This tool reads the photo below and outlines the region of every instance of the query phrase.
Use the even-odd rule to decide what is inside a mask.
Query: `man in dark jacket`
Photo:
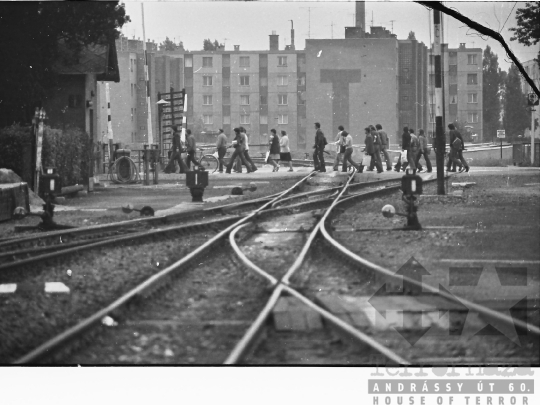
[[[186,145],[187,151],[186,164],[189,169],[191,161],[194,165],[194,169],[199,164],[195,158],[196,154],[196,141],[194,135],[192,134],[190,129],[186,129]]]
[[[252,172],[251,166],[249,164],[246,160],[244,155],[245,145],[245,137],[243,137],[239,128],[234,128],[235,136],[233,142],[233,146],[235,149],[226,168],[226,173],[231,174],[232,167],[235,163],[236,157],[240,157],[241,161],[246,167],[248,174]]]
[[[447,165],[447,171],[456,171],[450,169],[451,164],[454,163],[460,167],[460,172],[463,172],[464,170],[469,171],[469,167],[465,159],[463,158],[462,151],[464,148],[464,142],[462,137],[459,131],[457,131],[454,124],[449,124],[448,127],[450,130],[449,134],[450,138],[450,152],[449,159]],[[455,142],[457,138],[459,141]]]
[[[404,126],[403,130],[401,146],[403,152],[409,148],[410,144],[410,137],[409,128]],[[401,170],[402,166],[401,155],[400,155],[396,164],[395,169],[398,173]]]
[[[316,122],[315,125],[316,133],[315,137],[314,154],[313,152],[314,166],[315,170],[322,172],[326,172],[325,166],[324,155],[325,142],[325,138],[324,134],[320,128],[320,123]]]
[[[387,133],[383,130],[381,124],[376,124],[376,128],[378,131],[381,143],[381,150],[385,158],[387,169],[385,170],[390,171],[392,170],[391,161],[388,152],[389,145],[389,141]]]
[[[418,169],[418,172],[422,172],[423,169],[419,161],[421,156],[424,156],[426,163],[428,173],[432,173],[432,165],[429,156],[429,149],[428,142],[425,136],[424,130],[420,128],[418,137],[419,145],[415,163]]]
[[[376,165],[378,174],[383,172],[381,160],[380,155],[382,145],[379,133],[374,126],[371,125],[369,128],[373,139],[373,153],[371,156],[372,158],[369,167],[366,171],[372,171]]]
[[[164,168],[164,173],[172,173],[176,172],[175,164],[173,163],[177,160],[182,172],[188,172],[189,170],[185,163],[181,158],[182,146],[181,144],[179,128],[177,126],[173,134],[172,143],[171,154],[168,165]]]

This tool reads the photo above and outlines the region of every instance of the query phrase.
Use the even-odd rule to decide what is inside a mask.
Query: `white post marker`
[[[535,111],[534,106],[531,106],[531,128],[530,132],[531,142],[531,166],[535,165],[534,164],[535,144],[535,140],[534,135],[535,137],[534,122],[534,113]]]
[[[38,125],[36,145],[36,165],[35,188],[34,192],[38,193],[39,189],[39,180],[41,172],[42,160],[42,142],[43,138],[44,126],[43,122],[45,118],[45,112],[43,108],[39,109],[39,113],[36,107],[37,121]]]
[[[144,19],[144,4],[145,3],[141,2],[142,18],[143,40],[143,46],[144,58],[145,62],[144,69],[146,85],[147,114],[147,134],[148,132],[147,143],[149,144],[153,144],[152,120],[151,115],[150,92],[149,80],[148,67],[148,58],[146,46],[145,30]]]
[[[181,138],[181,142],[185,144],[186,140],[187,119],[187,94],[185,94],[184,101],[183,109],[182,124]]]
[[[107,114],[108,117],[107,128],[108,145],[109,151],[109,159],[110,163],[112,163],[112,159],[113,153],[112,149],[113,141],[113,133],[111,117],[110,91],[109,83],[106,83],[106,92]]]

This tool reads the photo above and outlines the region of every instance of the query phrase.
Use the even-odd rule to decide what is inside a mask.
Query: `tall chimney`
[[[276,35],[276,31],[272,31],[272,35],[269,35],[270,39],[270,51],[278,51],[279,49],[279,35]]]
[[[294,27],[293,20],[289,20],[291,21],[291,43],[290,48],[291,50],[295,50],[294,35]]]
[[[356,15],[355,13],[356,21],[356,27],[360,28],[362,33],[365,33],[365,1],[356,1]]]

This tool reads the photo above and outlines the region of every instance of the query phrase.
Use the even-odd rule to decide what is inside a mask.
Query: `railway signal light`
[[[191,171],[186,173],[186,186],[190,188],[190,192],[192,196],[192,202],[203,202],[202,198],[204,193],[204,189],[208,186],[208,172],[204,170],[204,166],[198,166],[198,169]]]

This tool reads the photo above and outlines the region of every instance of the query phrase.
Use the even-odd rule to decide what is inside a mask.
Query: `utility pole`
[[[392,29],[392,35],[393,33],[393,23],[397,20],[390,20]]]
[[[434,63],[435,85],[435,107],[436,135],[435,141],[436,149],[437,184],[437,194],[441,195],[445,195],[444,178],[444,157],[446,145],[443,128],[443,112],[442,114],[443,104],[442,74],[441,55],[441,13],[437,10],[433,10],[434,16]]]

